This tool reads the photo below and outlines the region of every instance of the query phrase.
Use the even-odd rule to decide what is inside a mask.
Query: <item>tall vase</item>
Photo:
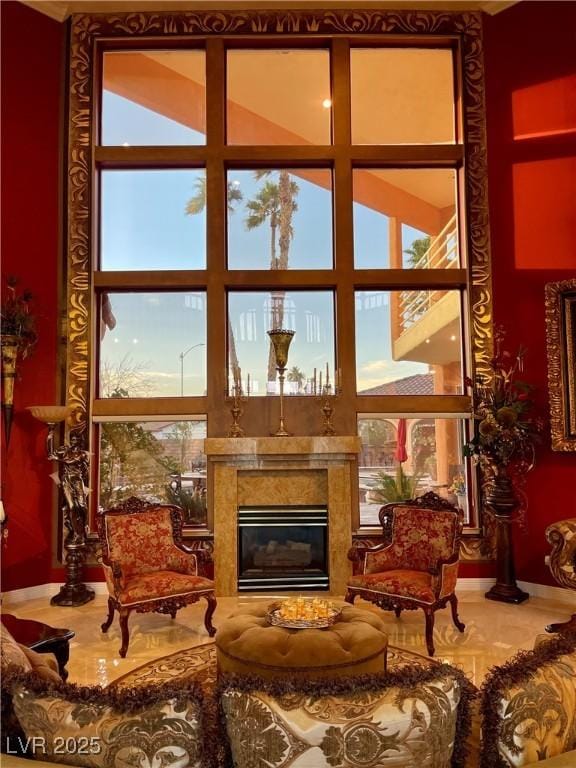
[[[495,473],[489,482],[485,495],[485,505],[492,512],[495,523],[497,578],[494,585],[485,595],[486,599],[516,604],[521,603],[529,598],[529,594],[523,591],[518,587],[516,582],[512,536],[513,513],[518,505],[512,482],[504,467],[497,467]]]
[[[2,407],[6,444],[7,447],[9,443],[12,423],[13,413],[14,386],[16,374],[16,363],[21,339],[18,335],[12,334],[2,334],[1,339],[2,376],[3,388]]]
[[[274,329],[267,332],[273,344],[276,362],[276,367],[279,375],[280,395],[280,422],[278,430],[274,433],[274,436],[288,436],[292,434],[286,430],[284,420],[284,383],[285,369],[287,365],[288,355],[288,351],[295,332],[292,330]]]

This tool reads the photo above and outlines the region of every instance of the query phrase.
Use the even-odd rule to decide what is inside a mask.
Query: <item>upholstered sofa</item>
[[[395,766],[435,766],[462,765],[468,768],[516,768],[536,764],[550,768],[576,768],[576,635],[538,640],[534,650],[520,652],[508,662],[490,670],[474,703],[471,720],[468,711],[469,690],[451,665],[436,665],[428,669],[404,669],[392,674],[373,675],[361,682],[351,680],[309,685],[243,680],[224,682],[220,693],[225,725],[235,768],[250,768],[255,756],[274,768],[285,766],[288,751],[309,758],[293,764],[318,768],[351,768],[359,765],[385,767],[388,759]],[[419,740],[419,753],[413,746]]]
[[[392,765],[396,768],[416,768],[420,766],[466,768],[467,738],[470,726],[470,701],[476,692],[462,672],[447,664],[435,664],[428,667],[414,666],[391,672],[380,672],[365,676],[307,681],[288,679],[267,680],[242,676],[223,679],[218,691],[223,727],[229,752],[225,764],[238,768],[304,766],[308,768],[350,768]]]
[[[2,627],[2,768],[13,766],[23,767],[25,757],[45,759],[50,763],[107,768],[127,764],[150,768],[154,765],[205,768],[213,764],[210,740],[206,738],[208,711],[201,686],[191,679],[121,689],[112,685],[105,688],[64,683],[58,675],[56,661],[50,654],[39,654],[19,646]]]
[[[561,756],[569,760],[565,765],[576,766],[576,633],[551,639],[547,636],[538,638],[534,650],[520,652],[506,663],[491,670],[482,685],[480,703],[481,735],[480,768],[517,768],[537,763],[542,766],[550,758],[558,758],[558,764],[563,765]]]
[[[216,697],[211,696],[191,679],[149,686],[115,688],[82,687],[60,683],[49,655],[20,650],[14,642],[2,642],[2,661],[9,674],[3,676],[3,752],[6,748],[8,704],[12,703],[24,729],[23,740],[48,733],[59,736],[65,748],[68,737],[74,745],[96,743],[101,750],[93,756],[58,755],[58,761],[69,765],[114,766],[126,762],[149,768],[154,765],[202,768],[257,765],[340,768],[386,766],[386,749],[394,756],[394,767],[459,766],[466,768],[505,768],[536,764],[552,768],[576,767],[576,636],[550,639],[491,671],[473,705],[478,705],[478,717],[470,719],[468,709],[474,691],[461,672],[448,665],[435,664],[429,668],[409,667],[361,678],[317,682],[293,681],[286,684],[248,677],[220,679]],[[24,758],[2,754],[2,768],[25,768]],[[57,758],[47,755],[51,763],[35,760],[35,765],[51,765]],[[220,705],[221,724],[217,724],[216,700]],[[7,692],[13,693],[12,701],[7,703]],[[367,753],[375,758],[366,762]]]

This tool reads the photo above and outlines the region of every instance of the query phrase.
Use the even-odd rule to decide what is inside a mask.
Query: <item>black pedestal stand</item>
[[[522,603],[529,598],[529,594],[519,588],[516,581],[511,527],[513,523],[512,515],[518,503],[513,489],[512,482],[504,470],[499,470],[492,479],[486,493],[485,504],[493,514],[496,526],[496,558],[497,572],[496,583],[485,595],[486,599],[516,604]]]
[[[60,589],[59,593],[51,598],[51,605],[75,607],[82,605],[94,599],[96,592],[81,581],[81,572],[85,557],[86,546],[86,542],[72,543],[65,542],[64,546],[66,550],[65,568],[66,570],[66,582]]]

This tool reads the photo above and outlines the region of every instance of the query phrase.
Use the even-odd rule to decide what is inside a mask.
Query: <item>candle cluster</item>
[[[251,393],[251,376],[248,372],[246,379],[246,388],[244,389],[242,378],[242,369],[238,366],[233,369],[233,385],[231,391],[232,397],[242,397],[245,395],[249,397]]]
[[[281,603],[278,609],[278,614],[282,619],[291,620],[311,620],[326,619],[331,617],[337,609],[332,602],[319,598],[305,598],[300,596],[296,598],[290,598]]]
[[[333,386],[330,377],[330,371],[328,363],[326,363],[325,373],[325,377],[323,380],[323,370],[318,371],[314,368],[313,376],[310,382],[311,393],[314,395],[327,395],[339,393],[339,372],[337,368],[334,372],[334,381]]]

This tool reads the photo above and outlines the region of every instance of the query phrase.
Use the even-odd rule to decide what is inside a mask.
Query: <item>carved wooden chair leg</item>
[[[434,615],[434,611],[430,609],[424,609],[426,621],[426,628],[425,632],[426,636],[426,643],[429,656],[434,656],[435,650],[433,640],[433,633],[435,617]]]
[[[177,612],[176,610],[172,610],[171,612],[170,610],[170,615],[172,620],[175,620]]]
[[[215,596],[212,594],[210,594],[205,596],[208,604],[205,615],[204,619],[204,623],[207,631],[210,637],[214,637],[216,630],[213,626],[211,620],[214,612],[217,606],[217,602]]]
[[[127,653],[129,642],[129,637],[128,620],[130,611],[125,609],[120,609],[120,614],[119,619],[121,631],[121,637],[122,643],[121,647],[119,651],[119,655],[123,658],[125,658]]]
[[[354,603],[354,601],[357,595],[349,589],[348,589],[345,596],[345,601],[351,604],[352,606]]]
[[[101,632],[106,633],[113,622],[115,607],[115,605],[113,600],[110,596],[108,599],[108,615],[106,620],[101,626]]]
[[[394,611],[396,618],[399,618],[402,612],[402,608],[399,606],[395,606],[394,609]]]
[[[457,595],[453,594],[449,596],[449,600],[451,607],[451,611],[453,623],[460,632],[464,632],[465,628],[465,624],[461,622],[458,616],[458,601],[456,596]]]

